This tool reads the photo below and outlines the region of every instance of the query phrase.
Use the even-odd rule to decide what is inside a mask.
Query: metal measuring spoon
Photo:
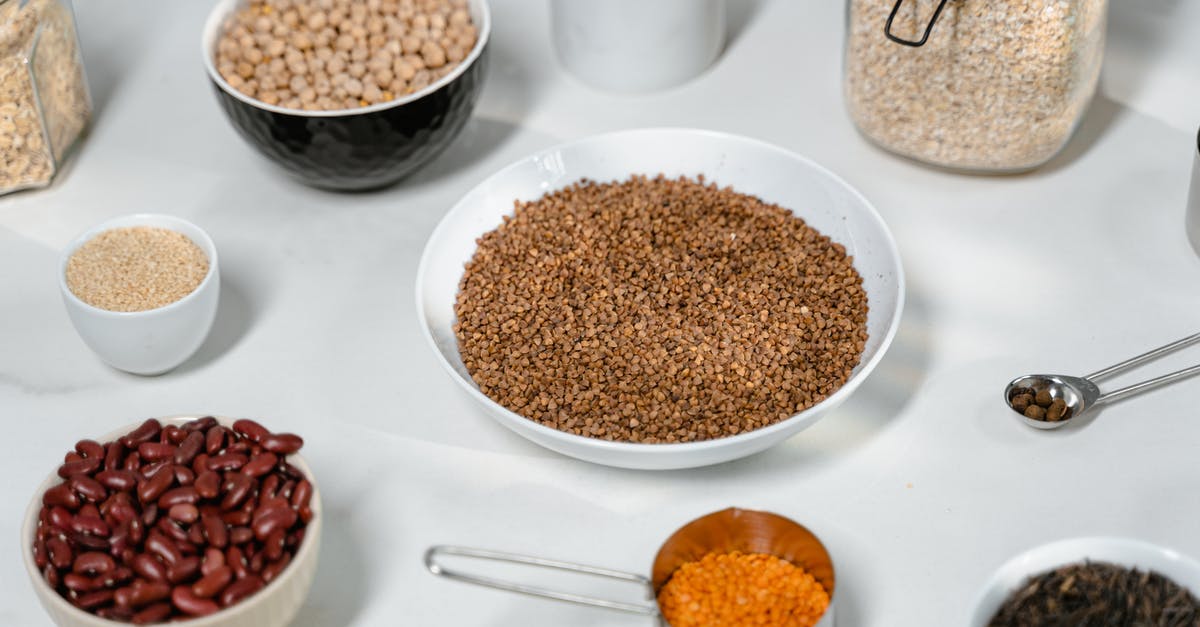
[[[1083,377],[1052,374],[1040,374],[1024,375],[1011,381],[1005,388],[1004,397],[1009,407],[1018,412],[1027,425],[1041,429],[1055,429],[1063,426],[1074,420],[1095,406],[1120,399],[1200,373],[1200,364],[1102,394],[1096,380],[1121,372],[1165,354],[1200,341],[1199,332]],[[1066,411],[1061,419],[1053,421],[1030,418],[1013,407],[1013,398],[1020,389],[1028,389],[1037,392],[1047,389],[1052,399],[1062,399],[1066,404]]]

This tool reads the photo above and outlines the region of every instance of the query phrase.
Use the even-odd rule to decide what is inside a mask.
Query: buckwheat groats
[[[512,216],[479,239],[475,255],[466,265],[455,307],[460,355],[473,379],[490,398],[528,419],[574,434],[610,440],[650,443],[688,442],[734,435],[772,424],[816,404],[843,385],[858,362],[866,341],[867,297],[845,248],[814,230],[789,210],[699,179],[637,176],[618,182],[581,181],[532,202],[517,202]]]
[[[889,150],[930,163],[969,170],[1006,171],[1034,168],[1056,154],[1065,144],[1093,94],[1098,79],[1104,44],[1106,0],[959,0],[947,3],[923,47],[909,47],[886,39],[884,29],[895,0],[851,0],[847,40],[845,92],[849,111],[858,128],[868,137]],[[897,14],[891,31],[902,38],[919,39],[940,0],[906,0]]]
[[[294,109],[315,110],[351,109],[386,102],[419,91],[448,74],[465,59],[475,45],[478,33],[463,0],[251,0],[227,21],[217,45],[216,64],[219,73],[235,90],[265,103]]]

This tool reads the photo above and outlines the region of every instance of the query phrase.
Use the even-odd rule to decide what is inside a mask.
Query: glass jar
[[[981,172],[1014,172],[1036,168],[1059,152],[1076,128],[1096,88],[1103,54],[1108,0],[849,0],[845,65],[845,95],[850,115],[862,134],[889,151],[939,166]]]
[[[0,194],[48,185],[79,138],[91,117],[91,101],[84,73],[72,9],[67,0],[0,0]]]

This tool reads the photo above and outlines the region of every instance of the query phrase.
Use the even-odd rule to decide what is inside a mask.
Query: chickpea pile
[[[335,110],[362,107],[385,102],[419,91],[452,71],[474,48],[478,33],[466,8],[466,0],[252,0],[227,20],[217,46],[216,61],[218,72],[235,90],[267,104],[302,110]]]

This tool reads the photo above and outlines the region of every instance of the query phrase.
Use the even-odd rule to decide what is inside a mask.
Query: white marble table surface
[[[0,625],[47,625],[20,564],[17,527],[34,488],[74,440],[149,416],[199,412],[246,416],[307,437],[305,452],[322,485],[327,513],[320,570],[297,625],[649,625],[646,619],[534,600],[439,580],[422,570],[421,553],[431,543],[463,543],[644,571],[665,535],[693,517],[732,505],[770,509],[804,522],[824,539],[837,560],[839,626],[963,625],[979,588],[999,564],[1022,550],[1057,538],[1099,534],[1136,537],[1199,556],[1200,378],[1111,407],[1085,428],[1049,433],[1031,431],[1009,416],[999,400],[1003,383],[1026,371],[1087,372],[1200,328],[1200,262],[1183,235],[1183,211],[1200,113],[1200,4],[1181,0],[1114,0],[1102,90],[1069,147],[1048,165],[1024,177],[971,177],[931,170],[873,149],[851,127],[840,93],[844,3],[827,1],[733,2],[729,46],[710,72],[679,88],[637,97],[604,94],[574,80],[554,60],[545,1],[496,0],[492,66],[476,115],[450,149],[408,182],[377,194],[343,195],[314,191],[286,179],[238,139],[216,105],[199,62],[199,32],[208,2],[77,1],[77,11],[98,111],[90,138],[60,181],[50,189],[0,198],[0,413],[6,438],[0,472]],[[412,282],[423,242],[442,215],[464,192],[504,164],[561,140],[630,127],[663,125],[712,128],[765,139],[813,158],[846,178],[876,204],[898,238],[909,281],[908,304],[896,343],[875,373],[848,403],[811,429],[770,451],[741,461],[698,470],[652,473],[599,467],[541,450],[494,423],[461,394],[436,364],[416,326]],[[74,334],[56,291],[58,251],[73,235],[106,217],[140,211],[175,213],[207,228],[221,252],[224,286],[215,330],[197,356],[167,376],[141,379],[103,366]],[[1159,371],[1199,360],[1195,351],[1154,364]]]

